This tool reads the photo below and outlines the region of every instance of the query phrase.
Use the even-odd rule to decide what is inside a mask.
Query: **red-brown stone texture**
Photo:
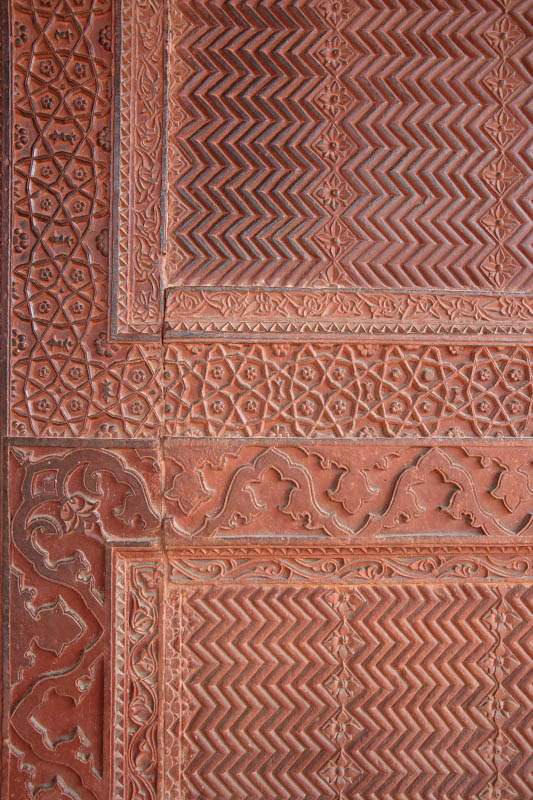
[[[1,800],[530,800],[533,795],[533,264],[531,246],[531,8],[524,0],[4,0],[2,142],[2,439],[3,735]]]

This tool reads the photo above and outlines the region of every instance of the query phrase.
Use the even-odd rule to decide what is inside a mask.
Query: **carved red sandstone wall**
[[[117,437],[157,436],[160,422],[160,347],[141,343],[119,344],[110,339],[107,320],[113,306],[109,266],[110,236],[111,103],[113,98],[112,67],[113,30],[110,1],[96,0],[60,4],[38,0],[34,3],[15,3],[12,14],[13,154],[12,186],[13,194],[11,292],[12,301],[11,356],[12,387],[10,431],[12,435]]]
[[[223,800],[386,798],[390,800],[528,800],[533,792],[531,724],[532,437],[532,330],[529,120],[531,31],[527,0],[370,4],[356,0],[180,1],[10,0],[3,54],[11,88],[4,105],[5,282],[9,301],[9,397],[4,398],[3,584],[5,603],[2,799],[11,800]]]

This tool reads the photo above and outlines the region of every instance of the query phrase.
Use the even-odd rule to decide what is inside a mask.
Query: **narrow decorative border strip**
[[[115,119],[117,127],[115,134],[115,184],[118,188],[114,212],[114,298],[113,319],[117,334],[142,334],[151,338],[160,331],[162,319],[161,253],[164,141],[165,135],[164,122],[165,90],[163,68],[165,57],[166,3],[152,0],[147,5],[136,0],[125,0],[120,5],[117,16],[120,22],[120,46],[115,67]]]
[[[331,290],[302,289],[234,288],[190,287],[168,289],[165,313],[166,335],[172,337],[188,332],[222,331],[231,333],[254,332],[321,332],[358,334],[379,333],[409,334],[414,333],[513,334],[533,329],[533,297],[519,294],[499,295],[490,294],[405,292],[385,293],[345,289]]]
[[[254,583],[284,582],[299,583],[311,580],[318,583],[327,583],[331,581],[358,584],[382,582],[415,581],[433,582],[452,581],[486,582],[512,578],[527,582],[533,581],[533,555],[482,556],[434,555],[430,556],[418,554],[405,557],[340,556],[332,552],[329,556],[299,558],[278,556],[248,557],[187,557],[171,555],[169,578],[171,582],[188,583],[195,581],[205,581],[209,583],[220,581],[250,581]]]

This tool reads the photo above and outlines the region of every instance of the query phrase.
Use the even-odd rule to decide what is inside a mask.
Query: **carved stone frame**
[[[471,586],[494,587],[498,608],[504,600],[503,592],[514,586],[525,586],[533,582],[533,561],[529,555],[509,561],[506,556],[426,555],[376,557],[370,552],[355,554],[352,547],[341,554],[339,548],[317,548],[311,556],[308,548],[298,552],[298,548],[208,547],[199,552],[193,548],[172,549],[160,555],[138,549],[121,550],[118,546],[113,553],[113,617],[116,621],[113,646],[113,706],[111,721],[119,747],[114,749],[112,800],[122,800],[126,791],[142,791],[149,797],[163,796],[182,800],[186,768],[191,759],[190,744],[184,738],[188,717],[182,706],[182,695],[187,681],[182,652],[184,638],[187,589],[207,589],[225,584],[237,589],[245,585],[308,587],[322,589],[326,596],[341,592],[350,592],[360,586],[376,587],[380,584],[391,586],[425,583],[442,588],[466,582]],[[496,766],[488,759],[488,766],[494,770],[492,780],[496,786],[505,767],[503,759]],[[350,615],[338,609],[338,630],[350,629]],[[487,713],[487,722],[500,732],[502,718]],[[501,696],[505,686],[503,674],[494,690]],[[346,713],[345,701],[340,700],[339,713]],[[172,669],[173,680],[164,673]]]
[[[216,333],[229,337],[242,335],[304,333],[312,338],[324,333],[336,339],[348,335],[412,334],[451,335],[458,333],[477,336],[526,335],[533,332],[533,296],[495,285],[495,291],[411,290],[370,290],[333,287],[327,283],[302,289],[269,287],[163,286],[163,262],[176,256],[165,232],[175,194],[170,182],[167,189],[167,139],[177,133],[171,128],[179,107],[167,74],[177,66],[169,61],[169,28],[180,25],[179,14],[168,1],[146,5],[138,0],[115,0],[116,40],[114,96],[114,184],[116,192],[112,223],[113,288],[110,330],[117,339],[160,340],[162,329],[167,340]],[[494,236],[494,248],[488,260],[509,259],[500,238]],[[505,64],[508,56],[494,44],[494,65]],[[505,156],[506,144],[492,142],[495,156]],[[505,206],[496,193],[494,203],[495,212]],[[502,109],[509,105],[500,100]]]

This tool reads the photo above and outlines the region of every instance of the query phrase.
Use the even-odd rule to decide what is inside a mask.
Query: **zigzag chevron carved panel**
[[[526,203],[530,173],[526,152],[528,129],[526,106],[530,83],[525,67],[528,26],[525,2],[501,3],[496,0],[461,0],[441,4],[402,0],[398,3],[319,0],[233,3],[171,2],[169,174],[169,252],[166,281],[176,284],[293,286],[334,284],[394,288],[527,288],[532,285],[526,243],[529,227]]]
[[[526,638],[532,619],[532,588],[457,584],[450,586],[288,586],[274,569],[263,586],[214,585],[170,589],[166,624],[167,664],[179,664],[165,691],[165,728],[167,732],[166,795],[169,800],[292,800],[297,797],[310,799],[408,800],[464,798],[527,797],[533,790],[533,776],[528,765],[528,708],[533,700],[530,685],[520,679],[533,664]]]

